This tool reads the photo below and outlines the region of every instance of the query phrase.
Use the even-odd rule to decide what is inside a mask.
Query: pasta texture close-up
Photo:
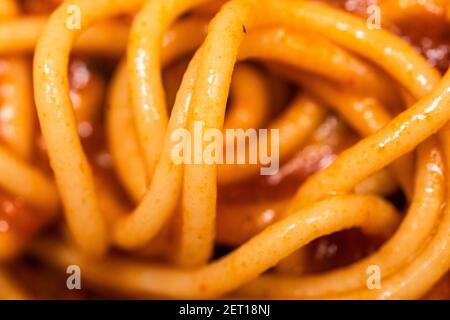
[[[450,70],[450,1],[441,0],[0,0],[0,299],[281,299],[407,300],[412,299],[450,300]]]

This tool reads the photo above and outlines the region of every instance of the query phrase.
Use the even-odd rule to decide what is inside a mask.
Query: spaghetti
[[[148,298],[200,298],[389,299],[450,298],[432,288],[446,286],[450,264],[449,158],[450,74],[441,75],[450,61],[449,51],[431,57],[427,49],[440,41],[449,47],[450,39],[446,39],[449,7],[446,1],[375,1],[382,18],[380,26],[368,26],[366,1],[358,1],[352,13],[338,7],[347,1],[267,0],[120,0],[24,1],[0,0],[0,297],[7,299],[34,298],[18,276],[10,273],[11,264],[30,270],[25,258],[34,257],[44,269],[56,267],[62,273],[51,281],[57,284],[68,265],[79,265],[88,293],[110,290],[123,297]],[[184,154],[184,163],[173,162],[174,134],[181,131],[195,138],[198,123],[220,137],[239,129],[247,135],[245,150],[233,149],[238,138],[224,140],[219,153],[237,152],[249,160],[251,150],[258,150],[257,163],[197,163]],[[261,176],[265,150],[266,157],[278,154],[281,167],[273,175]],[[381,270],[380,286],[374,289],[368,283],[368,269]],[[252,130],[260,132],[270,129],[263,139],[278,152],[261,147],[261,137],[251,141]],[[420,33],[411,20],[428,21],[431,16],[433,27]],[[208,145],[193,146],[192,159],[210,152]],[[78,18],[79,25],[69,26],[68,19]]]

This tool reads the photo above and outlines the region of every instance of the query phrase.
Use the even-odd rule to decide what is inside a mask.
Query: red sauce
[[[46,221],[46,215],[28,206],[24,201],[17,197],[12,196],[5,193],[0,193],[0,232],[14,232],[19,234],[23,237],[29,238],[36,234]]]
[[[55,9],[64,1],[62,0],[20,0],[21,3],[22,1],[22,11],[27,14],[39,14],[50,13]]]

